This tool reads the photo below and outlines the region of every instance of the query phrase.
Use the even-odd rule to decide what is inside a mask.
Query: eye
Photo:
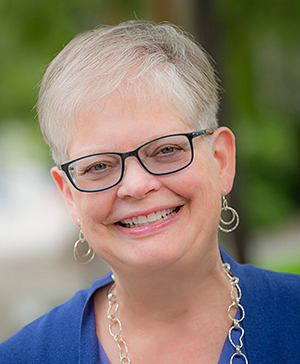
[[[170,145],[167,145],[161,146],[154,151],[153,152],[152,157],[158,157],[163,156],[165,157],[177,155],[179,153],[183,150],[181,146],[179,145],[174,144]]]
[[[173,153],[175,150],[176,149],[178,150],[179,149],[177,145],[177,147],[173,146],[167,146],[165,147],[160,150],[159,150],[157,154],[159,153],[166,154]]]
[[[85,173],[87,173],[91,171],[102,171],[106,169],[107,167],[108,166],[104,163],[98,163],[93,165],[92,165],[86,168]]]
[[[114,155],[105,154],[99,155],[87,157],[77,161],[70,166],[74,169],[73,175],[77,178],[81,177],[84,178],[104,178],[110,174],[115,173],[119,171],[121,167],[121,161],[119,157]]]

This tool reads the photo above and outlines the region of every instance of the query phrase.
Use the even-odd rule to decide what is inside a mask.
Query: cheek
[[[92,224],[105,222],[112,208],[114,198],[112,193],[108,194],[104,192],[99,193],[91,194],[80,194],[75,202],[76,204],[80,221],[82,227],[86,226],[89,229],[93,228]]]
[[[178,174],[177,179],[177,189],[180,189],[183,194],[188,198],[192,198],[199,197],[205,198],[205,197],[209,198],[219,192],[220,188],[219,183],[218,172],[215,167],[214,163],[207,163],[207,159],[202,158],[200,159],[195,159],[192,164],[185,170]],[[176,183],[173,187],[176,188]]]
[[[213,160],[206,158],[202,158],[197,160],[195,160],[191,167],[187,169],[184,178],[181,183],[181,190],[184,195],[189,201],[192,214],[197,217],[199,222],[203,220],[203,218],[212,220],[216,217],[218,217],[221,200],[218,171]]]

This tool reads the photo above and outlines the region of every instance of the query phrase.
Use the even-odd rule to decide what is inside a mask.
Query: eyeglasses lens
[[[139,150],[139,156],[142,162],[148,171],[154,174],[166,174],[174,172],[188,165],[191,159],[191,150],[189,141],[186,136],[181,135],[179,136],[172,136],[164,138],[159,139],[149,143]]]
[[[121,176],[122,168],[122,160],[119,155],[111,154],[100,154],[96,155],[83,158],[69,165],[69,172],[74,183],[78,188],[87,191],[94,191],[108,188],[108,187],[112,186],[118,182]]]

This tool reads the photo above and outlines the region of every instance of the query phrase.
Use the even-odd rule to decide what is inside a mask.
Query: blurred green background
[[[234,189],[230,196],[231,204],[240,212],[241,224],[235,234],[221,238],[222,243],[242,262],[249,262],[271,269],[300,273],[300,195],[299,191],[300,163],[300,34],[299,30],[300,4],[299,0],[172,0],[0,0],[0,165],[3,172],[0,176],[0,210],[2,241],[0,245],[2,271],[6,279],[7,294],[13,296],[11,285],[7,283],[8,276],[20,279],[7,268],[14,266],[12,262],[28,261],[24,269],[34,261],[42,262],[36,251],[37,246],[28,248],[24,258],[21,245],[10,243],[9,237],[13,235],[22,243],[26,234],[31,237],[39,224],[42,230],[40,241],[49,234],[51,207],[46,190],[54,197],[49,171],[52,164],[48,149],[41,136],[33,107],[37,101],[38,86],[47,65],[58,52],[78,33],[102,24],[116,24],[122,21],[138,18],[156,21],[171,21],[191,32],[214,58],[223,89],[220,117],[220,124],[229,126],[235,133],[237,140],[237,176]],[[36,194],[39,181],[49,188],[40,192],[39,202],[47,206],[42,216],[45,226],[32,217],[31,223],[25,222],[30,206],[37,211],[40,205],[32,204],[29,191],[23,199],[14,185],[16,181],[23,186],[31,186]],[[56,232],[57,225],[51,225],[51,232],[68,238],[70,251],[76,236],[63,206],[55,214],[66,234]],[[12,331],[17,329],[22,323],[37,315],[38,311],[27,318],[22,317],[13,327]],[[9,321],[4,338],[11,333]],[[95,264],[93,270],[95,276],[100,274]],[[37,302],[31,297],[27,306],[32,308],[32,302]],[[50,301],[56,304],[61,298]]]

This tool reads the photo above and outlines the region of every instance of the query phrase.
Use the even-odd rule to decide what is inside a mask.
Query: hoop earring
[[[219,229],[224,232],[229,233],[233,231],[238,227],[239,223],[239,216],[237,212],[234,208],[228,206],[228,202],[225,196],[222,196],[223,202],[222,204],[221,215],[223,211],[230,211],[232,215],[232,217],[230,221],[224,221],[220,215],[220,218]],[[228,228],[228,229],[221,226],[221,224],[226,225],[226,226],[234,224],[231,228]],[[235,225],[234,223],[235,221]]]
[[[81,229],[80,230],[79,235],[79,239],[75,242],[74,247],[73,254],[74,252],[74,258],[78,263],[83,264],[87,264],[91,262],[94,259],[95,255],[95,251],[90,247],[88,243],[85,239],[84,235]],[[79,246],[79,244],[84,244],[84,242],[87,246],[87,250],[85,253],[81,253],[78,248]]]

